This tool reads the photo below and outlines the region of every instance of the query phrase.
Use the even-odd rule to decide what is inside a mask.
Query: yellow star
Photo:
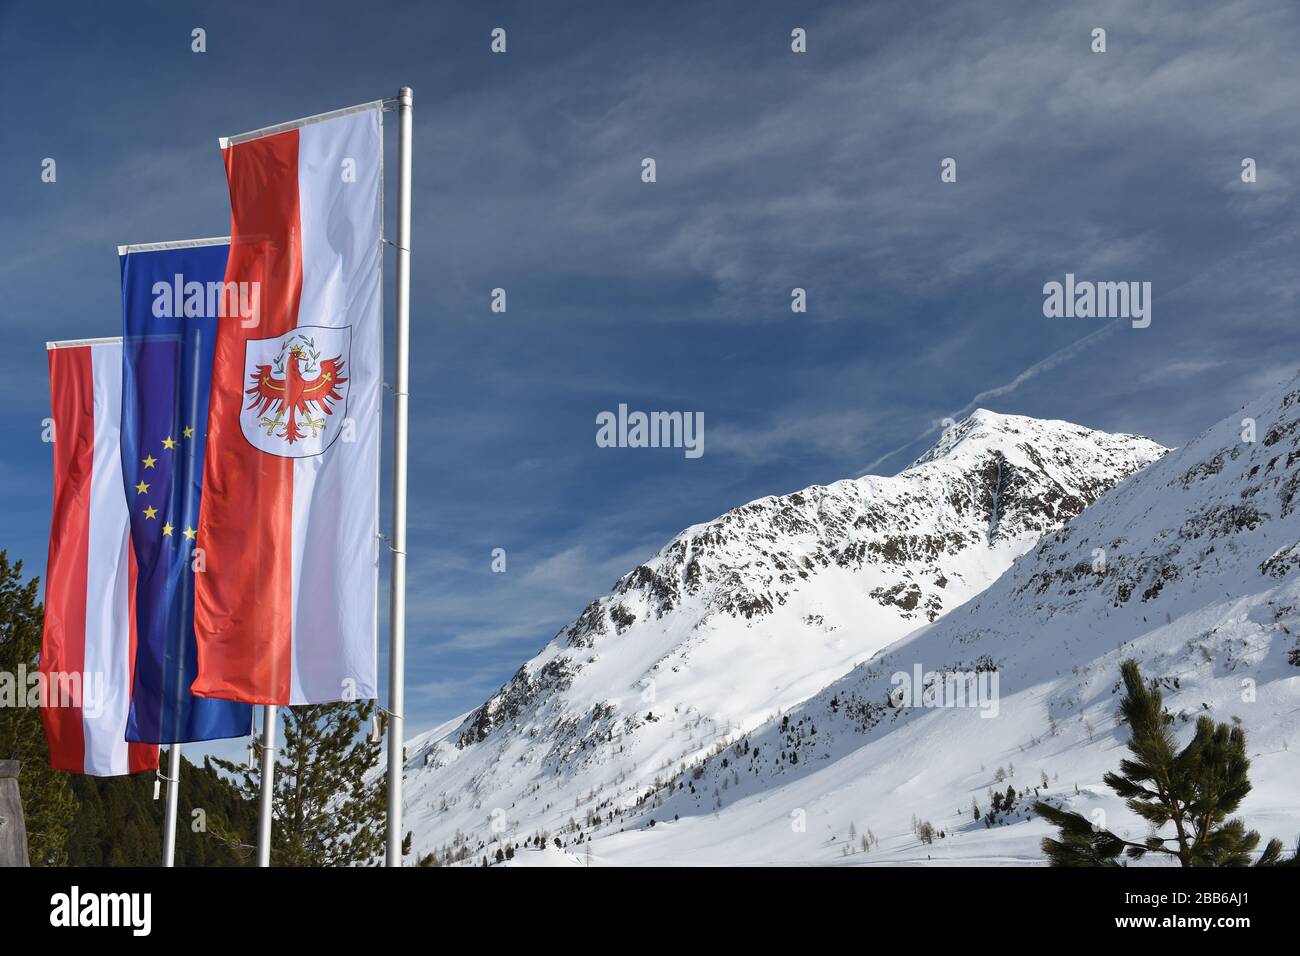
[[[156,463],[156,459],[151,456],[147,456],[142,462],[145,468],[154,468]]]
[[[144,512],[146,519],[156,519],[157,509],[150,506],[145,509]]]
[[[184,536],[189,540],[193,540],[196,536],[196,531],[187,527],[183,532]]]
[[[174,449],[176,442],[169,436],[164,439],[162,443],[164,448],[168,450]]]
[[[193,432],[192,428],[187,426],[183,430],[183,438],[188,438],[192,437]]]
[[[137,494],[142,494],[148,491],[150,486],[142,481],[136,485]]]
[[[169,524],[170,523],[165,523],[162,530],[165,536],[171,536],[175,527]]]

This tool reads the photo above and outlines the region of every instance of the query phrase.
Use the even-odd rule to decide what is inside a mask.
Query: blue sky
[[[119,332],[116,245],[226,234],[229,214],[217,137],[415,88],[415,100],[408,719],[414,732],[476,705],[591,600],[680,529],[762,495],[905,466],[930,443],[935,422],[978,403],[1002,412],[1061,418],[1179,444],[1295,368],[1300,11],[1291,0],[1203,3],[740,3],[619,5],[606,3],[258,4],[254,15],[222,3],[19,4],[0,1],[0,109],[4,119],[0,275],[5,304],[0,370],[0,545],[43,574],[50,503],[50,451],[39,438],[48,403],[43,342]],[[1153,283],[1152,326],[1043,317],[1042,285],[1065,276]],[[595,416],[622,403],[636,409],[704,412],[705,451],[597,448]],[[808,313],[790,312],[790,289],[808,289]],[[790,52],[792,28],[808,30],[808,54]],[[42,158],[58,160],[58,183],[40,182]],[[508,313],[489,311],[492,288],[507,289]],[[489,51],[492,28],[507,29],[507,54]],[[1258,183],[1240,182],[1242,158],[1258,161]],[[957,159],[957,183],[939,181],[942,158]],[[1107,53],[1090,52],[1092,28],[1107,29]],[[207,53],[190,52],[192,28],[207,30]],[[491,573],[491,552],[507,549],[508,573]],[[642,158],[657,160],[657,183],[640,181]]]

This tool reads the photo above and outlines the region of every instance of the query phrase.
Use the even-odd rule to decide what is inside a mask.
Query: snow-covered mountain
[[[679,534],[654,557],[622,577],[608,595],[595,600],[483,705],[461,718],[408,743],[407,815],[417,853],[479,845],[498,838],[516,842],[599,817],[612,827],[652,788],[805,699],[885,646],[979,594],[1043,535],[1073,517],[1122,479],[1160,457],[1166,450],[1145,438],[1096,432],[1066,422],[1036,420],[979,410],[944,434],[936,446],[895,477],[864,477],[752,502]]]
[[[593,855],[601,863],[720,863],[1043,862],[1038,842],[1052,830],[1027,810],[1037,796],[1095,815],[1111,829],[1139,840],[1148,830],[1101,781],[1104,772],[1117,769],[1127,735],[1116,722],[1120,660],[1136,657],[1146,677],[1159,680],[1180,744],[1188,741],[1197,715],[1241,723],[1246,730],[1254,789],[1240,808],[1247,825],[1292,846],[1300,827],[1300,420],[1299,376],[1220,422],[1186,445],[1118,485],[1066,526],[1048,535],[997,582],[962,608],[898,641],[806,701],[645,796],[639,814],[577,836],[595,836]],[[997,692],[971,706],[919,706],[902,678],[918,671],[941,675],[976,674],[974,687]],[[1012,809],[990,822],[991,796],[1013,789]],[[917,820],[943,834],[928,843],[919,839]],[[923,676],[941,703],[954,701],[946,688]]]

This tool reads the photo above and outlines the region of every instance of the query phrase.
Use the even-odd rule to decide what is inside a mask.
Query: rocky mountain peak
[[[1028,796],[1108,819],[1114,832],[1145,833],[1148,827],[1104,782],[1127,734],[1117,712],[1121,660],[1136,659],[1145,678],[1161,687],[1171,733],[1184,745],[1201,715],[1239,727],[1248,734],[1253,788],[1241,811],[1267,835],[1290,840],[1299,819],[1294,798],[1300,771],[1293,755],[1300,685],[1300,376],[1293,377],[1227,417],[1102,496],[1076,519],[1046,534],[990,587],[930,627],[914,629],[797,706],[773,717],[654,790],[643,792],[638,814],[619,823],[637,837],[655,822],[655,853],[670,859],[686,846],[706,846],[713,859],[829,862],[870,849],[872,863],[1041,861],[1039,840],[1055,832],[1031,812]],[[829,834],[821,844],[792,835],[788,820],[768,808],[799,806]],[[931,821],[947,838],[920,851],[907,819]],[[867,814],[876,833],[895,835],[879,845],[853,844],[852,829]],[[992,804],[993,792],[1012,794]]]
[[[608,815],[634,803],[639,787],[803,700],[890,642],[936,619],[985,589],[1044,534],[1072,518],[1111,486],[1163,455],[1164,448],[1142,437],[1109,435],[1064,422],[1042,421],[980,410],[952,428],[917,463],[893,477],[866,476],[757,499],[683,531],[595,600],[486,702],[462,720],[412,742],[412,794],[435,794],[447,812],[430,821],[429,840],[483,826],[483,807],[509,807],[521,826],[554,827],[556,785]]]

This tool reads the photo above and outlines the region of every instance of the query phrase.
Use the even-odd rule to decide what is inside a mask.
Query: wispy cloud
[[[1109,335],[1118,327],[1116,323],[1110,323],[1064,347],[1023,370],[1007,383],[981,391],[949,416],[952,420],[961,420],[985,402],[1007,396],[1029,381],[1071,360],[1103,337]],[[863,469],[862,475],[872,474],[880,464],[931,436],[939,433],[944,425],[941,419],[933,422],[914,438],[876,458]]]

